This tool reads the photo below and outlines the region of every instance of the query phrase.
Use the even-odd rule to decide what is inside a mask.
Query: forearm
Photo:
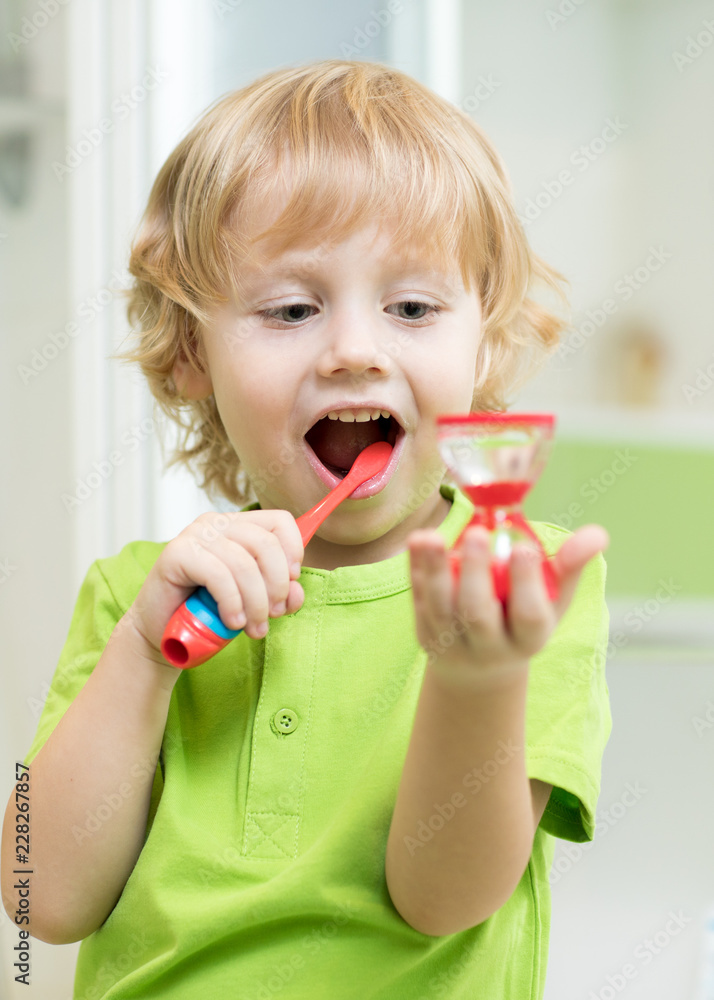
[[[30,766],[30,859],[33,872],[29,931],[35,936],[57,944],[81,939],[101,925],[114,906],[139,855],[143,841],[153,781],[172,689],[179,672],[153,658],[124,618],[112,636],[88,680]],[[6,809],[2,847],[2,892],[7,911],[16,911],[14,828],[14,794]],[[96,821],[97,811],[121,800],[121,805],[102,821]]]
[[[528,660],[500,678],[474,677],[474,683],[446,679],[428,666],[426,670],[391,825],[386,852],[386,878],[392,902],[406,921],[421,932],[436,935],[454,933],[482,922],[508,900],[524,871],[533,845],[533,806],[524,755]]]

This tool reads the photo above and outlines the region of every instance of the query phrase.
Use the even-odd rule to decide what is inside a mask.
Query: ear
[[[179,396],[188,400],[202,400],[208,398],[213,393],[213,387],[207,363],[203,357],[194,349],[193,354],[194,363],[200,367],[200,371],[188,360],[184,352],[180,350],[172,371],[172,376]]]

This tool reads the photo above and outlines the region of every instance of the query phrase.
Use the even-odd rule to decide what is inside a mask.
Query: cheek
[[[449,354],[434,358],[431,363],[422,370],[422,384],[424,388],[424,398],[435,412],[465,412],[470,408],[475,382],[476,352],[458,351],[452,346]]]
[[[234,448],[240,456],[260,434],[265,424],[266,393],[258,391],[258,386],[253,384],[251,380],[233,380],[225,371],[219,380],[214,380],[214,394],[218,411],[223,425]]]
[[[245,351],[238,367],[235,363],[225,365],[214,382],[214,392],[219,413],[231,445],[247,474],[254,480],[274,480],[275,469],[272,464],[277,460],[281,469],[285,462],[284,458],[286,429],[290,426],[290,402],[295,393],[286,382],[284,365],[265,364],[265,358],[261,358],[261,369],[257,364],[251,365]]]

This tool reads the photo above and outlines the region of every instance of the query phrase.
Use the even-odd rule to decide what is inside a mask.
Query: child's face
[[[181,363],[174,372],[177,385],[188,398],[204,398],[212,392],[230,440],[252,482],[262,508],[284,508],[299,516],[318,502],[339,479],[315,457],[318,453],[333,467],[351,465],[351,454],[387,431],[386,422],[335,424],[327,418],[317,431],[310,431],[329,411],[387,410],[399,422],[390,421],[395,463],[380,489],[361,487],[370,496],[343,501],[307,546],[304,565],[327,568],[376,561],[406,549],[406,536],[416,528],[437,526],[449,510],[438,490],[445,468],[436,448],[435,419],[439,413],[468,412],[472,404],[477,350],[481,336],[481,307],[477,291],[466,293],[456,264],[449,274],[438,273],[417,257],[401,261],[391,249],[389,237],[374,225],[337,244],[289,251],[275,259],[260,258],[265,271],[253,264],[240,267],[241,298],[215,307],[202,339],[209,372],[200,376]],[[351,430],[357,437],[348,443],[341,435]]]

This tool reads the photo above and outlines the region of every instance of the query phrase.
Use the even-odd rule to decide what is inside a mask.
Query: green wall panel
[[[573,531],[587,523],[599,523],[609,531],[611,542],[606,557],[608,565],[607,596],[651,595],[664,579],[681,588],[680,597],[701,598],[714,596],[714,452],[650,445],[557,440],[542,478],[525,501],[526,514],[533,520],[549,521]]]

